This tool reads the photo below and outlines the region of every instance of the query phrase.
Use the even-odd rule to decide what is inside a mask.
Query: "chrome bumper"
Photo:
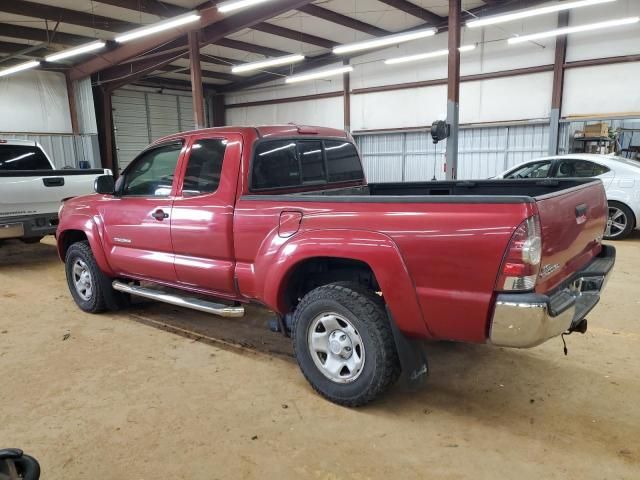
[[[615,247],[603,246],[602,252],[584,269],[578,272],[558,290],[550,295],[544,295],[532,293],[500,294],[497,298],[489,336],[490,342],[497,346],[523,348],[533,347],[565,332],[573,330],[600,301],[600,293],[606,284],[615,261]]]

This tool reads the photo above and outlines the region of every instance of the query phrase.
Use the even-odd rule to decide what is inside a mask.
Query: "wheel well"
[[[88,240],[84,231],[78,230],[67,230],[62,233],[60,250],[61,258],[64,260],[67,251],[70,246],[75,243]]]
[[[621,205],[625,207],[631,212],[632,216],[633,224],[633,228],[635,229],[637,225],[637,219],[634,211],[630,206],[623,202],[618,200],[610,200],[609,199],[608,204],[616,204]]]
[[[282,299],[288,311],[292,311],[304,295],[315,288],[332,283],[344,281],[353,281],[373,291],[379,291],[380,287],[370,266],[364,262],[356,260],[330,257],[320,257],[306,260],[296,265],[287,277]]]

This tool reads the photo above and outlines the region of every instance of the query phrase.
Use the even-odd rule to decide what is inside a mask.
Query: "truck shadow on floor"
[[[53,237],[48,237],[39,243],[27,244],[19,240],[0,240],[0,268],[30,265],[41,265],[55,263],[60,263]]]

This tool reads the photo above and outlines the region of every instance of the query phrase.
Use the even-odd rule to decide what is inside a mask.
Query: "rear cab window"
[[[318,139],[279,139],[260,142],[255,149],[251,165],[250,188],[251,192],[292,188],[303,188],[307,186],[328,185],[364,180],[363,168],[355,146],[350,142],[342,140]]]
[[[43,152],[39,147],[35,146],[22,145],[0,144],[0,171],[44,170],[52,170],[52,166]]]

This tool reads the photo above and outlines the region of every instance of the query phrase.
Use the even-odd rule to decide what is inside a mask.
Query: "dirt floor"
[[[590,317],[589,333],[567,337],[569,356],[563,356],[560,338],[535,349],[519,351],[472,345],[445,344],[429,345],[431,376],[427,388],[411,395],[397,388],[379,402],[356,411],[336,406],[315,395],[289,357],[288,343],[261,327],[267,315],[253,310],[251,328],[237,323],[230,337],[246,331],[253,344],[275,354],[240,351],[216,345],[216,338],[231,342],[217,318],[156,304],[142,304],[125,313],[94,316],[79,311],[67,291],[62,264],[57,259],[52,238],[34,246],[5,241],[0,250],[0,447],[17,446],[40,459],[44,479],[190,479],[287,478],[338,479],[390,478],[487,479],[640,479],[640,235],[618,244],[618,264],[602,301]],[[166,331],[197,330],[189,339]]]

